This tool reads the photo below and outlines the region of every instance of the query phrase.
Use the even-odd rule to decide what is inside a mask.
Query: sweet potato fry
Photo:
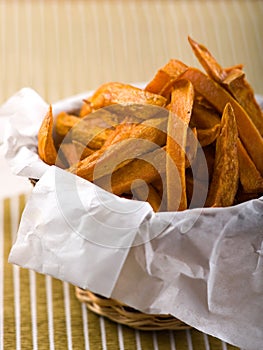
[[[78,156],[78,160],[81,160],[87,157],[96,151],[94,151],[94,150],[86,146],[85,146],[81,143],[75,140],[73,140],[72,142],[73,146],[74,144],[75,150]]]
[[[187,137],[185,151],[186,156],[185,163],[185,168],[186,168],[190,167],[194,160],[196,156],[198,147],[197,130],[196,128],[190,129],[192,128],[188,128],[187,133]]]
[[[192,164],[191,169],[194,175],[195,180],[199,180],[202,182],[206,182],[212,179],[214,169],[215,149],[216,148],[211,145],[203,147],[199,146],[197,150],[196,156]]]
[[[125,119],[127,119],[127,116],[124,111],[123,111],[122,115],[121,113],[116,113],[116,109],[118,108],[118,105],[109,105],[111,106],[104,107],[97,110],[84,118],[84,120],[88,123],[92,125],[99,125],[99,126],[107,128],[114,127],[119,124]],[[138,119],[133,119],[129,116],[130,117],[130,121],[138,122]]]
[[[182,77],[191,81],[197,91],[201,94],[221,113],[222,113],[227,103],[230,103],[234,111],[240,138],[255,165],[261,174],[263,174],[263,139],[252,121],[246,112],[234,98],[218,84],[199,70],[194,68],[189,68],[186,72],[182,74]]]
[[[101,157],[106,149],[110,146],[114,144],[122,141],[129,137],[132,132],[132,129],[136,128],[138,124],[130,123],[122,123],[116,127],[113,133],[109,135],[105,142],[101,148],[89,154],[85,157],[80,157],[81,161],[71,166],[68,170],[73,173],[78,173],[79,177],[84,177],[85,173],[88,177],[91,177],[93,172],[96,165],[97,160]],[[83,150],[83,144],[81,144],[82,148]]]
[[[84,175],[82,176],[90,181],[94,181],[99,178],[111,173],[116,169],[118,169],[129,163],[136,157],[154,148],[149,144],[146,145],[141,142],[141,140],[134,138],[136,139],[126,139],[120,142],[114,144],[105,151],[97,161],[94,167],[90,167],[86,170]],[[77,174],[80,174],[79,169]]]
[[[67,135],[71,128],[75,125],[80,122],[80,118],[76,117],[78,116],[70,115],[65,112],[61,112],[56,116],[55,123],[55,129],[57,134],[64,137],[65,136]]]
[[[67,167],[72,165],[79,161],[79,156],[74,144],[72,143],[62,143],[59,148],[59,149],[58,153],[61,159],[65,159],[67,163]]]
[[[197,134],[198,140],[202,147],[208,146],[208,145],[213,143],[217,138],[220,132],[220,124],[217,124],[211,128],[207,129],[197,129]]]
[[[187,135],[187,131],[191,115],[194,97],[194,90],[191,82],[184,80],[179,80],[175,86],[171,97],[170,112],[168,122],[167,152],[167,158],[166,162],[167,172],[167,207],[168,211],[183,210],[187,208],[186,188],[185,179],[185,151]],[[179,176],[179,180],[176,173],[175,168],[176,168]]]
[[[133,182],[136,180],[140,179],[144,181],[149,184],[160,177],[160,174],[165,174],[165,158],[164,156],[165,148],[160,148],[143,155],[138,159],[134,159],[128,164],[122,167],[111,174],[97,179],[95,183],[106,190],[115,194],[120,195],[129,191]]]
[[[160,176],[160,178],[152,182],[151,184],[155,189],[160,196],[161,198],[162,196],[164,187],[164,183],[162,182],[166,179],[165,178],[161,178]]]
[[[149,82],[145,88],[145,92],[146,91],[153,93],[160,94],[160,93],[165,85],[169,83],[173,79],[165,70],[161,68],[156,74],[152,80],[152,81]]]
[[[43,120],[40,128],[38,134],[38,153],[41,159],[46,163],[50,165],[54,165],[56,163],[57,153],[54,143],[53,136],[52,137],[53,127],[53,117],[52,108],[50,105],[48,112]]]
[[[115,82],[111,82],[102,85],[86,102],[90,105],[91,110],[93,111],[106,106],[113,104],[124,104],[128,105],[133,104],[149,104],[164,107],[166,103],[166,99],[162,96],[146,91],[128,84],[126,84]]]
[[[220,117],[221,119],[220,113],[218,113],[215,109],[210,106],[206,106],[196,98],[195,99],[191,116],[190,125],[191,127],[195,127],[201,129],[208,129],[213,127],[217,124],[220,124]]]
[[[189,37],[188,36],[188,40],[192,48],[195,55],[196,56],[200,63],[204,68],[209,76],[219,83],[220,83],[226,78],[227,74],[225,71],[219,64],[209,51],[204,45],[198,43]]]
[[[155,189],[150,183],[147,187],[147,191],[145,191],[145,186],[141,187],[135,187],[132,192],[134,193],[135,197],[135,199],[143,201],[148,201],[149,203],[152,207],[155,212],[156,212],[159,210],[161,203],[161,198],[160,196]]]
[[[263,118],[261,109],[256,100],[253,89],[245,78],[244,72],[239,69],[233,69],[224,80],[222,83],[224,87],[228,90],[237,101],[244,109],[247,113],[255,125],[262,137],[263,135]]]
[[[92,109],[89,103],[85,100],[84,100],[79,113],[79,117],[82,118],[83,118],[89,115],[92,111]]]
[[[170,83],[175,81],[180,75],[182,73],[187,69],[187,66],[179,60],[171,59],[165,66],[158,70],[156,74],[153,79],[149,82],[145,88],[145,90],[153,93],[162,95],[163,93],[167,94],[168,89],[168,85],[170,85]]]
[[[131,134],[137,133],[136,132],[137,129],[138,131],[138,125],[141,123],[130,123],[129,121],[125,121],[120,124],[116,126],[115,131],[108,137],[103,146],[102,149],[105,149],[111,145],[122,141],[129,138]]]
[[[109,136],[113,133],[113,129],[104,128],[97,126],[89,127],[89,125],[84,122],[80,122],[82,123],[78,123],[75,127],[71,129],[71,136],[73,141],[77,141],[80,142],[90,148],[96,150],[101,148]]]
[[[166,134],[162,130],[167,123],[166,118],[156,118],[130,128],[128,131],[125,126],[125,130],[129,133],[124,132],[121,137],[116,134],[116,137],[111,140],[111,144],[106,145],[112,147],[104,147],[96,153],[84,159],[77,164],[68,169],[70,171],[90,181],[92,181],[100,177],[102,177],[113,171],[113,167],[121,167],[131,161],[135,158],[156,148],[165,144],[166,140]],[[96,171],[94,171],[96,166]]]
[[[240,140],[238,140],[238,156],[240,171],[240,181],[242,185],[244,192],[249,193],[258,193],[263,192],[263,178],[258,171],[255,166],[245,149]]]
[[[202,148],[202,152],[203,151],[205,156],[208,173],[209,179],[210,182],[211,180],[213,175],[215,160],[215,153],[216,151],[214,146],[213,145],[209,145],[207,146]],[[204,179],[206,175],[205,173],[204,176],[201,177],[201,179]]]
[[[225,67],[224,69],[227,74],[228,74],[232,71],[236,69],[240,70],[242,71],[244,67],[243,64],[237,64],[229,67]]]
[[[223,112],[221,123],[221,131],[216,143],[216,150],[214,172],[208,194],[206,205],[211,207],[230,206],[234,203],[234,199],[238,188],[239,172],[239,168],[237,147],[238,135],[234,111],[230,103],[228,103]]]
[[[244,109],[247,113],[263,137],[263,120],[261,110],[254,96],[254,92],[252,88],[245,78],[245,74],[240,68],[236,67],[231,67],[227,69],[222,68],[206,47],[198,43],[189,37],[188,38],[189,42],[195,54],[199,61],[206,71],[209,76],[227,89],[237,101]]]
[[[187,194],[188,208],[192,208],[203,207],[204,203],[204,198],[206,198],[207,192],[207,183],[202,181],[199,179],[194,179],[191,173],[187,171],[186,174],[186,186]]]
[[[132,123],[139,123],[145,120],[167,116],[167,112],[166,109],[155,105],[147,104],[148,105],[143,104],[139,104],[134,104],[128,105],[120,104],[116,104],[103,107],[103,110],[107,110],[116,116],[118,124],[126,120]],[[101,109],[95,112],[97,114]]]
[[[158,212],[160,210],[161,206],[161,198],[155,189],[149,183],[149,192],[147,200],[152,207],[155,212]]]
[[[96,150],[101,148],[107,139],[113,133],[115,126],[119,124],[118,116],[103,108],[102,108],[84,118],[79,118],[79,122],[71,130],[71,136],[72,140],[78,141],[92,149]]]

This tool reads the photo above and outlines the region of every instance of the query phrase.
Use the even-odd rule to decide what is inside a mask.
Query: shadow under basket
[[[147,314],[143,313],[116,300],[103,297],[99,295],[92,293],[91,291],[82,289],[78,287],[75,287],[76,296],[80,302],[85,303],[87,308],[98,315],[103,316],[111,320],[120,324],[128,326],[140,330],[150,331],[165,330],[178,330],[189,329],[190,327],[181,321],[170,315]]]

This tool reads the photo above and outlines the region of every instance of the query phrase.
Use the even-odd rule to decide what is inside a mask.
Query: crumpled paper
[[[194,209],[172,213],[154,213],[148,203],[127,200],[106,192],[95,185],[54,166],[48,166],[41,161],[36,154],[37,140],[36,135],[40,124],[47,110],[47,105],[32,89],[24,89],[8,101],[0,111],[0,115],[10,112],[10,121],[5,137],[6,156],[14,172],[21,175],[40,179],[34,188],[23,213],[16,241],[11,250],[9,262],[50,275],[108,297],[112,297],[146,313],[171,314],[188,324],[202,331],[245,349],[256,350],[262,348],[263,338],[263,197],[228,208],[218,208]],[[58,107],[67,110],[79,103],[81,98],[77,97],[59,104]]]

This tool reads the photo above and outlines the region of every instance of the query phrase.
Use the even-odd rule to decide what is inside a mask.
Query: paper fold
[[[54,166],[50,167],[43,163],[36,154],[37,144],[37,130],[46,112],[47,105],[34,91],[25,89],[7,103],[4,110],[0,108],[0,114],[10,111],[10,124],[5,137],[6,155],[12,167],[17,174],[40,179],[32,192],[23,214],[17,238],[9,257],[10,262],[39,272],[48,274],[105,296],[114,298],[147,313],[171,314],[193,327],[240,347],[253,350],[259,350],[263,341],[263,197],[228,208],[217,208],[195,209],[172,213],[154,213],[148,203],[127,200],[117,197],[82,179]],[[79,99],[72,99],[59,104],[59,108],[75,106]]]
[[[113,203],[111,194],[84,180],[53,166],[51,166],[36,185],[24,211],[16,242],[11,251],[9,261],[20,265],[26,268],[32,268],[41,273],[48,274],[60,279],[65,280],[85,289],[91,289],[95,292],[109,297],[118,277],[121,268],[125,260],[130,247],[134,240],[138,228],[147,216],[151,216],[152,210],[148,203],[127,200],[116,197]],[[58,192],[57,183],[63,182],[63,196]],[[112,211],[114,218],[105,219],[106,210]],[[85,202],[83,203],[74,195],[79,191]],[[133,216],[132,224],[126,223],[127,216]],[[122,211],[127,201],[129,210]],[[87,270],[92,270],[93,274],[87,274]]]

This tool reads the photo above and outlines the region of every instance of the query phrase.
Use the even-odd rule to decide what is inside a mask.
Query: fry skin
[[[159,146],[163,146],[166,141],[166,135],[162,130],[164,124],[166,124],[166,120],[162,118],[158,119],[152,119],[152,123],[149,120],[144,123],[132,125],[128,128],[124,129],[129,133],[124,133],[120,136],[118,132],[116,133],[116,137],[111,140],[111,143],[107,143],[107,148],[106,146],[89,156],[67,170],[90,181],[93,181],[112,172],[112,167],[114,166],[121,167],[140,155],[146,153]],[[96,166],[96,171],[94,171]]]
[[[243,189],[245,193],[258,193],[263,192],[263,178],[258,171],[255,166],[245,149],[240,140],[238,140],[238,156],[240,171],[240,181],[242,185]]]
[[[245,78],[244,72],[239,69],[233,69],[229,74],[224,80],[222,84],[233,96],[245,110],[255,125],[262,137],[263,137],[263,119],[262,112],[255,98],[254,92],[252,88]]]
[[[77,117],[73,115],[70,115],[65,112],[62,112],[57,115],[55,125],[55,129],[58,135],[65,137],[71,129],[75,125],[80,122],[80,118]]]
[[[128,192],[131,188],[132,183],[136,180],[140,179],[144,181],[149,184],[155,180],[159,179],[160,175],[165,173],[165,159],[164,155],[165,151],[165,148],[157,148],[157,149],[142,156],[138,159],[134,159],[128,164],[124,166],[112,173],[111,177],[107,176],[97,179],[95,183],[106,190],[113,193],[117,195]]]
[[[238,152],[237,149],[238,135],[234,112],[230,103],[228,103],[223,112],[221,123],[221,131],[216,143],[216,149],[215,162],[212,180],[210,186],[206,203],[206,206],[213,207],[230,206],[234,203],[234,199],[238,188],[239,172]]]
[[[188,38],[189,42],[195,54],[199,61],[206,71],[209,76],[228,90],[237,101],[244,109],[247,113],[257,128],[260,134],[263,136],[263,122],[262,113],[260,107],[256,101],[254,94],[254,92],[252,88],[245,78],[245,74],[242,70],[242,67],[232,67],[225,69],[220,66],[220,65],[205,46],[198,43],[189,37]]]
[[[57,152],[55,147],[53,138],[52,134],[53,130],[53,119],[52,106],[49,106],[49,109],[45,117],[42,122],[41,126],[38,133],[38,153],[41,159],[46,163],[50,165],[54,165],[56,162],[57,156]]]
[[[198,140],[201,146],[203,147],[207,146],[215,141],[219,135],[220,131],[220,124],[217,124],[211,128],[207,129],[197,129],[197,134]]]
[[[139,187],[134,188],[133,191],[134,195],[137,200],[148,201],[149,203],[152,207],[155,212],[159,211],[159,210],[161,203],[161,198],[160,196],[155,189],[150,183],[147,188],[148,192],[149,193],[145,193],[145,188]]]
[[[197,132],[196,128],[190,129],[192,128],[188,128],[187,133],[187,137],[185,149],[185,156],[186,154],[185,161],[185,168],[191,167],[191,166],[193,162],[196,157],[198,147],[198,143]]]
[[[234,111],[238,129],[239,136],[248,153],[262,176],[263,172],[263,139],[252,121],[246,112],[234,98],[218,84],[196,68],[189,68],[186,72],[182,74],[182,77],[191,81],[197,91],[201,94],[222,114],[226,104],[230,103]]]
[[[158,106],[163,107],[166,103],[166,99],[162,96],[140,89],[131,85],[115,82],[111,82],[102,85],[93,95],[93,96],[86,101],[89,105],[92,111],[113,104],[134,104],[132,103],[141,104],[149,104]]]
[[[194,97],[194,92],[193,85],[188,80],[179,80],[172,93],[170,108],[171,112],[169,116],[168,123],[167,152],[166,168],[167,176],[167,211],[184,210],[187,208],[186,186],[185,179],[185,152],[187,135],[187,131],[190,120]],[[175,171],[176,167],[179,177],[178,181]]]
[[[156,74],[153,79],[149,82],[145,88],[145,90],[150,92],[164,96],[166,96],[169,91],[171,91],[171,88],[175,80],[187,69],[187,65],[178,60],[172,59],[168,61],[168,62],[165,66],[158,70]]]
[[[192,48],[195,55],[198,59],[200,63],[204,68],[208,74],[212,78],[219,83],[220,83],[227,77],[227,73],[225,71],[219,64],[216,60],[204,45],[198,43],[192,39],[193,38],[188,37],[188,40]]]
[[[205,106],[202,103],[199,99],[195,98],[195,99],[192,112],[190,124],[191,127],[195,127],[199,129],[208,129],[213,127],[217,124],[220,124],[220,120],[221,116],[215,109],[211,107]]]

